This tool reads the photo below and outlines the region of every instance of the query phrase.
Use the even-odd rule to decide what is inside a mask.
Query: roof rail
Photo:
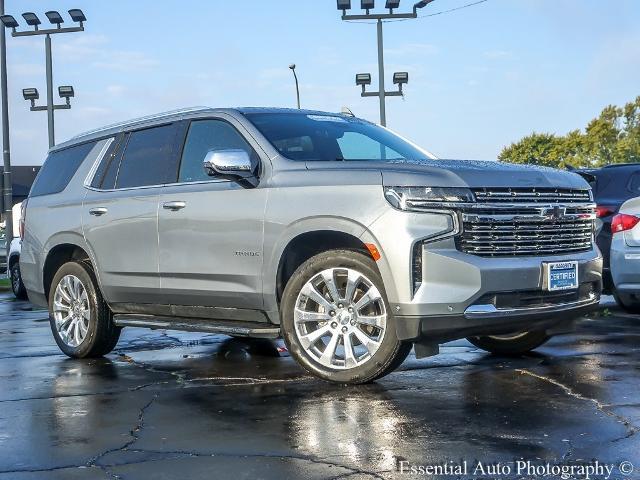
[[[147,116],[137,118],[112,124],[102,127],[84,132],[80,134],[73,136],[72,139],[76,139],[120,127],[123,127],[154,120],[181,114],[192,113],[201,111],[210,110],[210,107],[199,106],[173,110]]]

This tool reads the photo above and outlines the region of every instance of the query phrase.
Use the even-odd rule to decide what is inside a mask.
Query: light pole
[[[356,77],[356,84],[363,87],[361,96],[365,97],[370,96],[376,96],[379,98],[380,110],[380,121],[381,125],[386,126],[386,108],[385,99],[389,96],[402,96],[402,85],[408,81],[408,74],[405,72],[396,72],[394,75],[394,83],[400,85],[397,91],[386,92],[385,87],[384,52],[383,39],[383,20],[402,19],[410,19],[417,18],[417,10],[423,8],[434,0],[423,0],[415,3],[411,12],[403,13],[394,13],[395,9],[399,8],[400,0],[386,0],[385,8],[390,11],[387,13],[370,13],[375,7],[375,0],[361,0],[361,9],[366,12],[363,14],[347,14],[347,11],[351,9],[351,0],[337,0],[337,9],[342,11],[342,20],[348,21],[377,20],[377,30],[378,67],[379,83],[379,87],[378,92],[365,92],[365,86],[370,84],[370,74],[358,74]],[[368,83],[362,83],[364,77],[358,83],[358,75],[369,75],[369,79]],[[396,81],[406,79],[404,82]]]
[[[23,95],[26,100],[31,101],[31,111],[47,111],[48,123],[49,149],[55,145],[54,110],[71,108],[70,98],[74,96],[74,88],[67,86],[59,87],[59,96],[66,99],[66,103],[59,105],[54,104],[53,94],[54,90],[53,83],[52,51],[51,40],[51,35],[55,34],[79,32],[84,30],[85,14],[79,9],[72,9],[68,11],[73,22],[78,23],[78,26],[70,27],[62,27],[64,20],[57,11],[49,11],[45,13],[50,23],[56,27],[40,30],[41,21],[35,13],[29,12],[23,13],[22,16],[28,25],[33,27],[33,30],[23,31],[17,31],[19,24],[12,15],[1,15],[0,20],[6,28],[11,29],[13,37],[45,35],[47,97],[47,103],[45,107],[36,106],[34,101],[40,97],[36,88],[23,89]]]
[[[2,194],[0,197],[0,203],[5,214],[6,259],[9,258],[10,245],[13,238],[13,230],[12,209],[13,205],[12,196],[12,185],[10,155],[9,122],[8,109],[7,67],[6,56],[6,37],[4,29],[0,29],[0,80],[1,100],[2,106],[1,110],[2,132],[3,165],[2,186]],[[0,0],[0,15],[4,15],[4,0]]]
[[[297,103],[297,108],[299,109],[301,108],[300,103],[300,97],[298,80],[296,72],[296,64],[290,64],[289,67],[292,71],[294,76],[296,89]]]

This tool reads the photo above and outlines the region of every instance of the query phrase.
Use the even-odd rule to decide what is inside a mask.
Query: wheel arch
[[[58,269],[65,263],[72,260],[88,262],[92,267],[95,270],[90,251],[83,238],[75,234],[67,235],[63,234],[50,240],[43,263],[42,270],[42,279],[45,298],[48,298],[51,284],[54,276]]]
[[[356,250],[371,256],[364,241],[360,238],[366,230],[365,226],[352,220],[339,217],[327,217],[323,216],[302,220],[288,227],[273,249],[264,271],[265,285],[265,306],[268,311],[277,311],[284,287],[296,268],[309,258],[324,251],[341,248]]]

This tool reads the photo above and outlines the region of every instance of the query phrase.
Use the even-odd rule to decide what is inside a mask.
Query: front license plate
[[[553,291],[573,289],[578,288],[578,262],[574,261],[566,262],[546,263],[545,266],[547,280],[546,285],[548,291]]]

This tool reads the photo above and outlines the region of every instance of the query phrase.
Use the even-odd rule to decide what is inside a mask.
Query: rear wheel
[[[548,341],[550,338],[545,331],[532,331],[504,335],[469,337],[467,340],[477,347],[484,350],[497,355],[514,356],[525,354],[539,347]]]
[[[410,352],[412,345],[398,340],[395,331],[395,319],[390,310],[382,280],[372,259],[361,253],[345,250],[333,250],[314,256],[297,269],[286,286],[282,300],[282,329],[284,338],[291,355],[310,373],[328,381],[346,384],[356,384],[370,382],[387,374],[399,366]]]
[[[621,294],[614,288],[613,295],[618,305],[626,311],[633,314],[640,314],[640,302],[633,300],[633,296]]]
[[[19,262],[16,261],[10,268],[10,275],[12,290],[16,298],[22,300],[27,300],[27,293],[21,278],[20,270],[19,266]]]
[[[76,262],[69,262],[61,266],[53,279],[49,294],[49,303],[50,323],[54,338],[62,351],[67,355],[74,358],[96,357],[109,353],[115,346],[120,336],[121,328],[114,326],[111,312],[100,292],[92,269],[87,264]]]

